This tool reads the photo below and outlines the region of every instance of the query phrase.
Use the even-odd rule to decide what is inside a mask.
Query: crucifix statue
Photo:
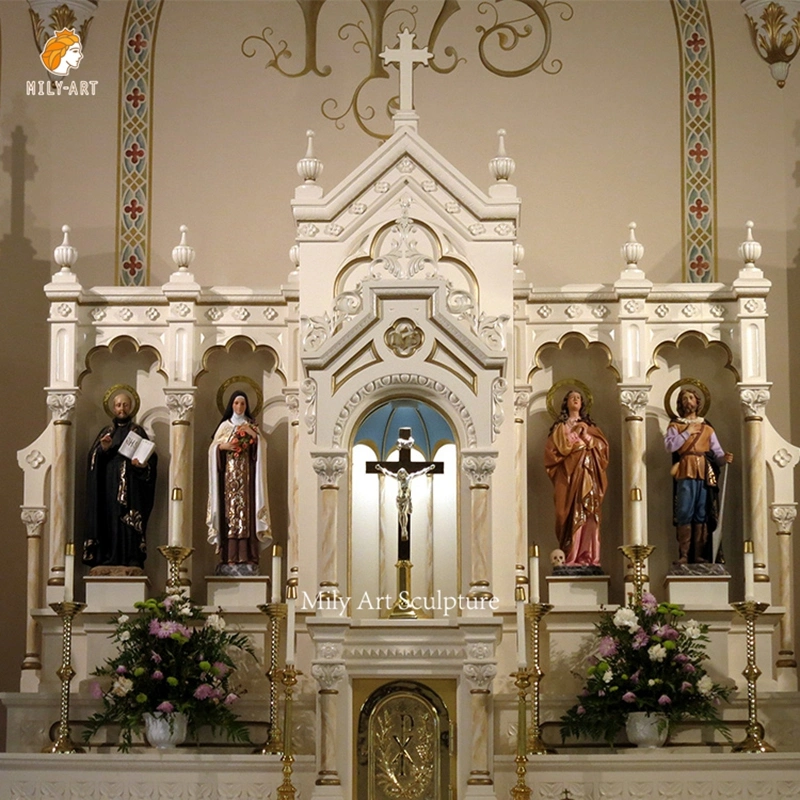
[[[411,480],[426,474],[444,474],[444,462],[411,462],[411,449],[414,443],[410,427],[401,427],[397,442],[399,450],[399,460],[366,462],[366,472],[370,474],[378,473],[396,480],[398,484],[397,499],[398,522],[397,527],[398,544],[397,579],[397,597],[389,614],[390,618],[417,618],[416,612],[410,606],[408,602],[411,598],[410,574],[412,565],[411,560],[411,515],[413,510],[411,496]]]
[[[397,62],[400,75],[399,109],[394,115],[396,121],[405,120],[413,120],[417,118],[414,112],[413,95],[413,70],[417,62],[426,65],[433,54],[426,49],[414,49],[413,42],[415,34],[405,28],[398,34],[399,46],[393,49],[387,47],[380,55],[385,64]]]

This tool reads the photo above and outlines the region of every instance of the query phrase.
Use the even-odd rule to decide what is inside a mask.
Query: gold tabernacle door
[[[448,800],[451,796],[451,780],[455,780],[455,723],[447,708],[455,710],[456,682],[449,680],[436,680],[425,683],[403,680],[386,683],[375,679],[354,680],[354,708],[357,714],[355,755],[356,763],[357,797],[367,800]]]

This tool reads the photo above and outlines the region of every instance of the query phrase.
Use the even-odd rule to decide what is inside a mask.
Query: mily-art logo
[[[81,41],[80,36],[72,29],[66,28],[56,32],[46,43],[40,55],[40,59],[45,68],[52,74],[58,76],[67,76],[72,68],[77,69],[83,57]]]

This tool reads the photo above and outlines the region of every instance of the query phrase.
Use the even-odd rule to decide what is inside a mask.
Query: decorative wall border
[[[715,82],[713,40],[709,13],[706,0],[672,0],[671,4],[675,18],[681,62],[681,107],[683,180],[682,203],[683,279],[692,282],[711,282],[717,280],[717,231],[715,105]]]
[[[119,135],[117,190],[116,282],[121,285],[135,286],[146,285],[149,277],[150,219],[150,196],[151,176],[153,64],[157,28],[164,0],[129,0],[123,25],[123,34],[120,47]]]

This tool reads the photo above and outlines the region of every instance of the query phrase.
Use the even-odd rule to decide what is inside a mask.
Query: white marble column
[[[795,610],[793,600],[793,585],[792,581],[793,565],[792,529],[797,513],[797,503],[774,503],[771,507],[771,517],[777,526],[780,559],[778,597],[778,604],[785,609],[781,621],[779,656],[776,667],[790,669],[795,681],[797,662],[795,657],[794,640]]]
[[[311,452],[314,469],[318,476],[320,490],[319,527],[319,599],[327,601],[333,600],[339,596],[338,567],[337,551],[338,547],[338,524],[339,482],[347,469],[347,455],[345,451]]]
[[[646,544],[647,494],[647,479],[645,463],[645,425],[644,418],[650,387],[639,385],[620,385],[620,401],[624,415],[622,464],[623,482],[622,490],[623,504],[623,540],[625,544]]]
[[[41,557],[42,529],[47,517],[46,509],[42,507],[22,507],[21,518],[27,529],[27,584],[26,603],[27,607],[25,653],[22,665],[23,674],[21,683],[26,684],[25,670],[41,670],[41,644],[39,624],[31,613],[42,606],[42,580]],[[30,688],[22,685],[21,692]]]
[[[765,458],[763,415],[765,407],[770,398],[768,386],[740,385],[740,398],[744,412],[744,435],[745,451],[743,460],[745,483],[745,520],[744,529],[753,541],[755,557],[755,582],[770,582],[768,567],[767,469]]]
[[[168,543],[175,546],[192,547],[192,531],[193,483],[191,474],[193,461],[193,441],[191,424],[194,408],[194,390],[178,389],[164,389],[165,401],[170,414],[170,503],[180,503],[178,514],[169,513]],[[180,495],[181,499],[176,498],[176,494]]]
[[[468,746],[469,768],[465,797],[494,797],[493,754],[491,727],[492,682],[497,673],[497,667],[494,657],[494,632],[490,632],[488,638],[479,636],[477,641],[468,641],[466,647],[466,658],[463,669],[470,693],[470,722],[471,736],[469,741],[464,743],[464,751]],[[467,632],[468,640],[474,632]]]
[[[528,526],[527,507],[528,503],[527,486],[527,425],[528,409],[532,395],[530,387],[526,386],[519,386],[515,388],[514,400],[515,488],[515,563],[526,564],[528,557]]]
[[[300,407],[299,394],[297,388],[288,388],[283,390],[289,418],[288,477],[288,520],[287,543],[287,569],[299,565],[299,533],[298,522],[300,510],[299,495],[299,485],[297,469],[299,462],[299,447],[300,439],[299,416]]]
[[[462,451],[462,468],[470,480],[471,521],[470,532],[470,585],[469,596],[476,598],[490,599],[493,597],[491,589],[491,508],[490,479],[496,465],[497,452],[492,451]]]
[[[48,586],[64,586],[65,544],[73,540],[74,456],[73,450],[72,421],[76,399],[76,391],[52,391],[48,393],[47,403],[51,412],[54,431],[53,465],[51,473],[50,511],[49,576],[47,582]]]

